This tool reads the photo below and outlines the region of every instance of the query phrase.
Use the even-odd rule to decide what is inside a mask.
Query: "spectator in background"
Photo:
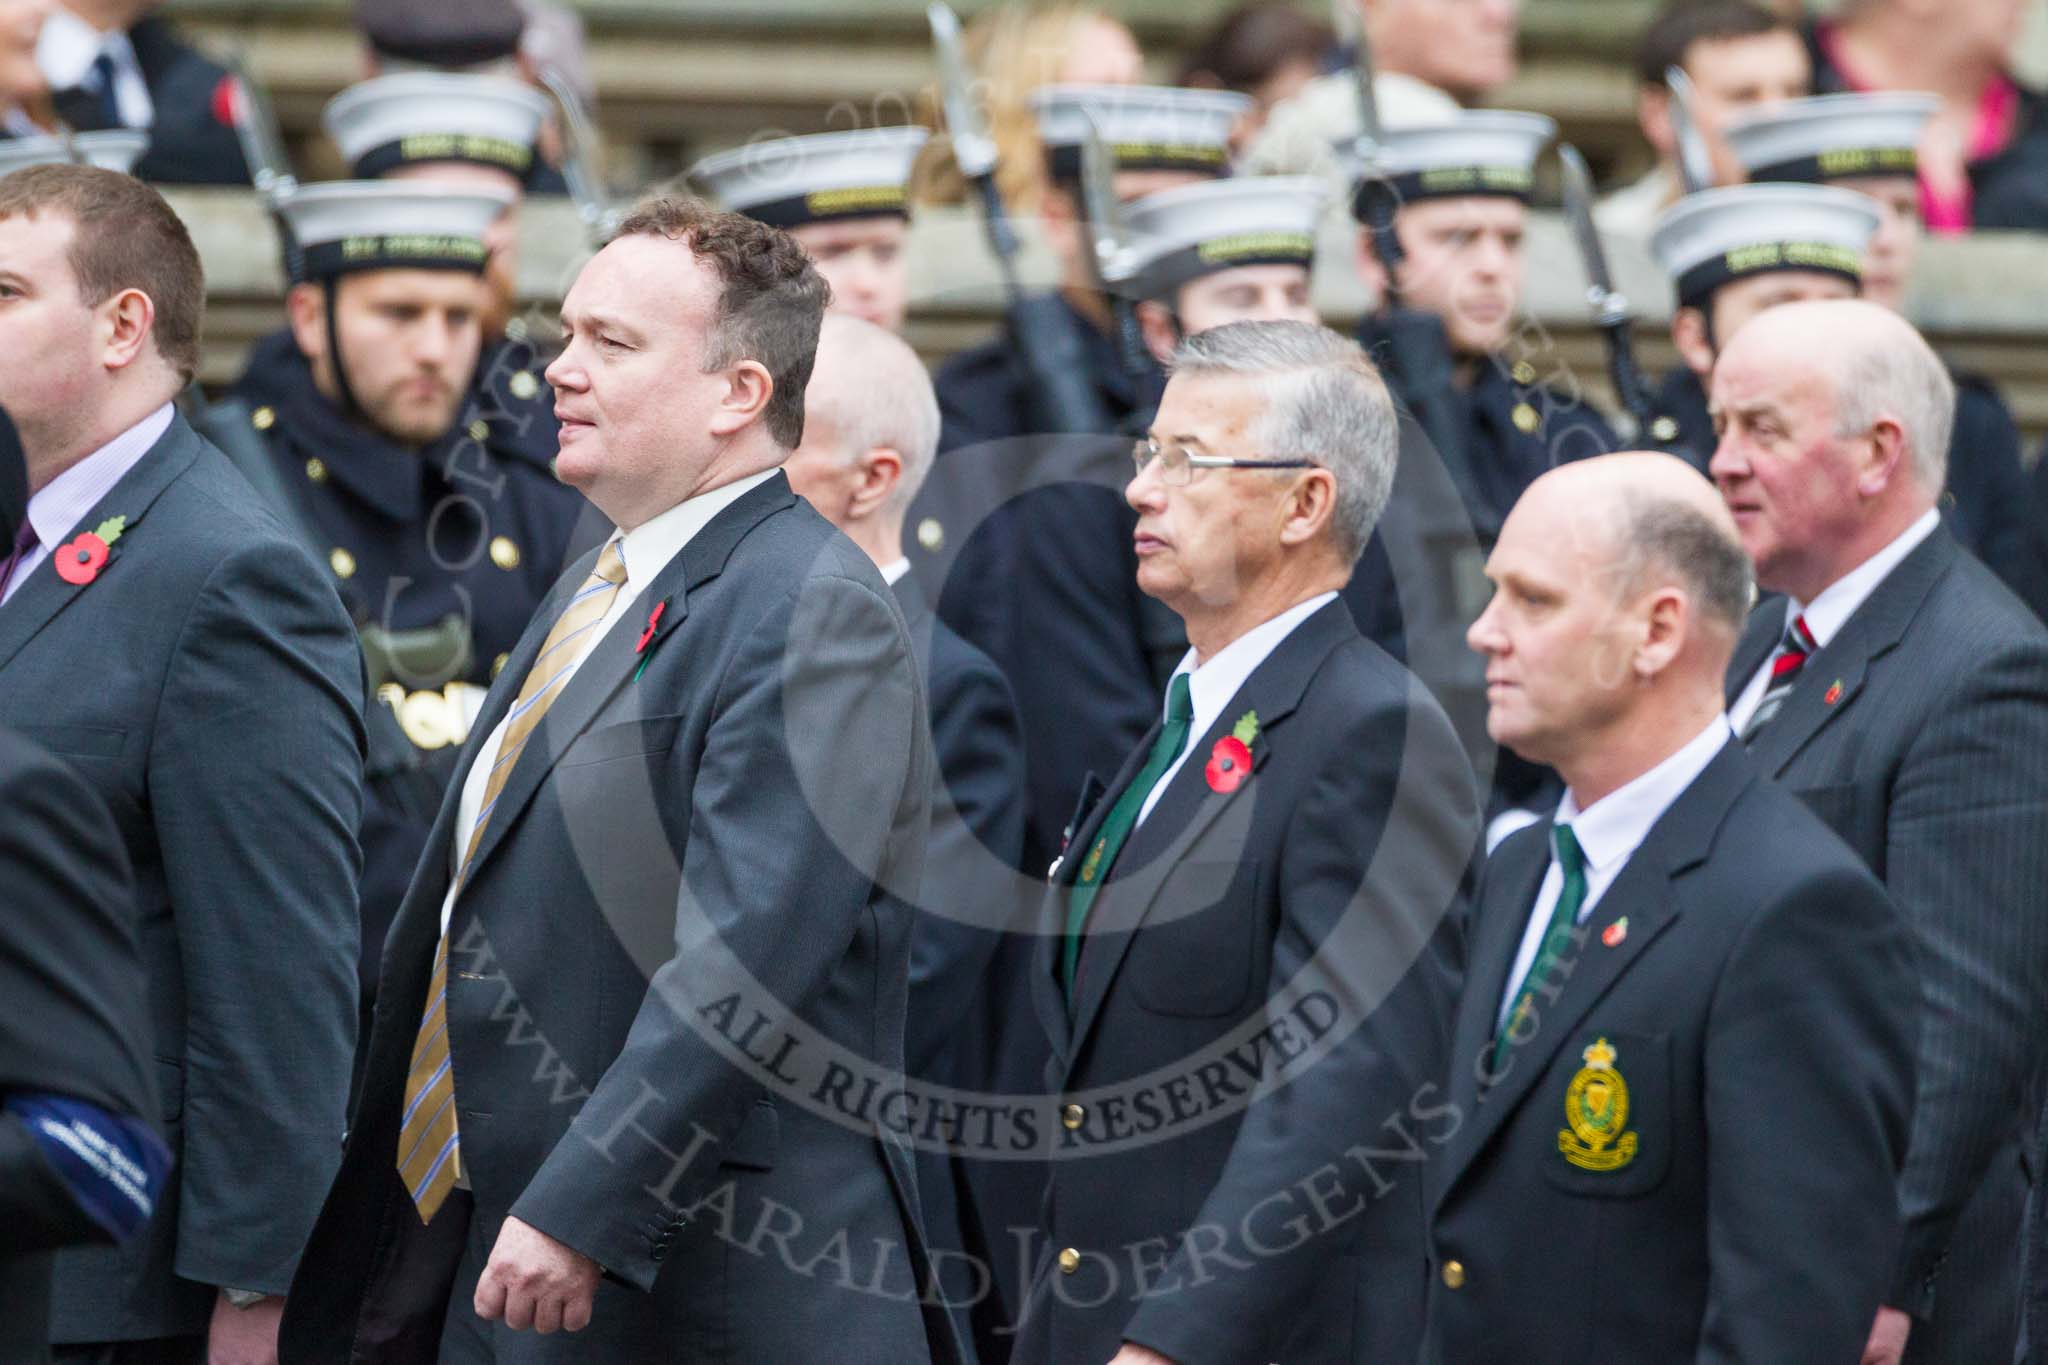
[[[1183,86],[1231,90],[1251,97],[1255,104],[1236,134],[1235,144],[1240,151],[1254,141],[1273,108],[1299,94],[1319,73],[1334,42],[1333,29],[1287,0],[1254,0],[1227,13],[1184,59],[1177,83]]]
[[[182,40],[167,21],[154,15],[162,0],[64,0],[50,9],[37,40],[36,59],[58,114],[74,131],[86,132],[120,128],[147,130],[151,146],[133,171],[139,179],[161,183],[244,185],[250,178],[231,119],[227,70]]]
[[[2048,230],[2048,96],[2019,84],[2009,68],[2028,6],[2021,0],[1946,0],[1945,4],[1906,0],[1844,0],[1833,19],[1816,21],[1809,34],[1817,91],[1928,91],[1943,100],[1918,150],[1922,214],[1930,231],[1950,235],[1976,228]]]
[[[967,27],[964,42],[991,132],[1000,152],[998,184],[1013,214],[1036,214],[1050,184],[1030,96],[1042,86],[1057,84],[1134,85],[1144,80],[1143,56],[1130,30],[1099,6],[1058,3],[1049,5],[1005,4],[981,14]],[[966,190],[944,139],[933,139],[913,178],[913,199],[955,204],[965,198]],[[924,121],[936,126],[936,115]]]
[[[1514,77],[1520,0],[1356,0],[1375,64],[1375,91],[1381,119],[1390,128],[1445,121],[1463,104],[1478,104]],[[1246,155],[1247,169],[1263,173],[1341,174],[1329,149],[1359,132],[1357,100],[1351,72],[1342,71],[1310,81],[1297,96],[1274,109],[1262,135]]]
[[[1595,214],[1601,230],[1639,240],[1647,238],[1657,216],[1683,192],[1665,72],[1676,65],[1691,79],[1696,95],[1695,116],[1713,155],[1715,185],[1741,184],[1745,176],[1720,133],[1730,115],[1808,95],[1813,74],[1796,26],[1755,0],[1675,0],[1654,20],[1641,39],[1636,54],[1638,123],[1657,156],[1657,165],[1639,181],[1603,199]]]

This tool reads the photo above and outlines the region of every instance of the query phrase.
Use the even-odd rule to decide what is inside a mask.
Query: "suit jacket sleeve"
[[[197,1283],[284,1293],[339,1162],[357,1014],[359,829],[364,738],[356,639],[343,609],[317,569],[296,547],[272,541],[234,552],[215,569],[188,613],[161,699],[149,765],[149,791],[183,968],[186,1001],[184,1142],[179,1177],[176,1274]]]
[[[833,982],[858,935],[875,932],[875,884],[893,849],[923,847],[931,774],[914,661],[893,603],[856,579],[819,574],[779,601],[736,647],[725,669],[695,772],[677,918],[677,955],[656,971],[623,1048],[510,1212],[643,1290],[653,1287],[667,1235],[713,1185],[721,1145],[734,1136],[763,1087],[756,1067],[711,1046],[705,1017],[720,1009],[760,1010],[791,1026]],[[895,865],[914,893],[918,867]],[[900,1045],[879,1063],[900,1067]]]
[[[1335,1231],[1377,1204],[1387,1206],[1380,1228],[1412,1228],[1416,1284],[1424,1274],[1420,1153],[1430,1149],[1417,1115],[1442,1101],[1437,1086],[1452,1003],[1453,923],[1479,832],[1478,797],[1462,750],[1442,712],[1425,703],[1380,708],[1349,734],[1325,737],[1326,761],[1302,800],[1279,855],[1281,916],[1267,1000],[1321,954],[1311,973],[1341,1013],[1331,1036],[1351,1030],[1339,1045],[1248,1111],[1225,1165],[1189,1235],[1215,1241],[1206,1265],[1192,1264],[1185,1245],[1125,1328],[1125,1337],[1185,1365],[1234,1365],[1268,1358],[1277,1325],[1309,1310],[1312,1285],[1355,1228]],[[1382,1155],[1361,1162],[1347,1155],[1369,1149]]]
[[[1896,1192],[1913,1092],[1911,1045],[1911,949],[1905,924],[1874,881],[1855,868],[1819,875],[1758,917],[1732,951],[1711,1006],[1705,1064],[1705,1115],[1709,1139],[1708,1296],[1697,1360],[1703,1365],[1739,1362],[1857,1360],[1890,1275],[1897,1239]]]
[[[6,887],[7,921],[0,942],[0,998],[8,1003],[0,1022],[0,1100],[11,1090],[45,1090],[72,1096],[113,1112],[154,1121],[158,1105],[149,1070],[151,1036],[144,1005],[145,982],[133,930],[133,903],[126,855],[112,822],[93,791],[61,764],[18,738],[0,735],[0,886]],[[0,1113],[0,1219],[10,1250],[25,1252],[108,1239],[107,1234],[87,1215],[18,1116]]]
[[[1928,725],[1906,755],[1892,789],[1886,831],[1884,882],[1919,936],[1920,1027],[1912,1139],[1901,1185],[1905,1241],[1889,1304],[1925,1316],[1958,1217],[2009,1132],[2037,1062],[2048,1005],[2048,924],[2036,901],[2048,880],[2048,709],[2040,700],[2048,685],[2048,649],[2031,639],[1983,659],[1970,671],[1962,694]]]
[[[906,1045],[909,1074],[928,1077],[939,1055],[956,1036],[956,1028],[983,985],[983,977],[1000,941],[1000,931],[966,919],[958,902],[966,896],[984,897],[1008,884],[989,875],[997,869],[1015,869],[1021,857],[1024,827],[1024,753],[1020,724],[1007,682],[992,665],[972,658],[932,678],[932,744],[946,798],[935,801],[912,955]]]

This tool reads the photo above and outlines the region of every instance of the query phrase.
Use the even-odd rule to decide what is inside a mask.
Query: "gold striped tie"
[[[430,1221],[458,1180],[460,1164],[452,1072],[445,1014],[448,942],[445,930],[437,949],[425,1008],[414,1046],[405,1089],[397,1167],[423,1221]],[[496,803],[523,748],[566,683],[588,635],[605,617],[627,576],[618,539],[605,546],[593,570],[552,626],[505,721],[500,742],[456,879],[458,894],[467,877]]]

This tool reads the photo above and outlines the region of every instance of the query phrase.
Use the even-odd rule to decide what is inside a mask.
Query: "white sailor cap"
[[[893,127],[834,132],[756,142],[706,157],[692,166],[690,173],[722,207],[783,229],[819,221],[878,216],[909,216],[908,183],[914,161],[930,134],[925,128]]]
[[[1030,99],[1054,179],[1078,180],[1090,119],[1118,170],[1171,170],[1220,176],[1228,173],[1230,133],[1253,103],[1248,96],[1220,91],[1129,85],[1049,85],[1036,90]]]
[[[1164,299],[1190,281],[1208,274],[1241,266],[1279,264],[1312,267],[1318,222],[1328,193],[1324,181],[1311,177],[1245,177],[1189,184],[1139,198],[1124,206],[1135,294],[1140,298]]]
[[[551,105],[540,93],[519,81],[495,76],[430,72],[416,72],[379,77],[347,88],[328,103],[322,114],[323,125],[358,179],[372,179],[409,163],[458,161],[495,167],[524,180],[533,166],[535,143]]]
[[[134,165],[149,148],[149,135],[145,130],[117,129],[74,134],[69,138],[79,163],[131,175]],[[34,166],[54,164],[70,164],[74,159],[61,137],[36,135],[0,140],[0,175]]]
[[[1939,107],[1939,97],[1922,93],[1856,94],[1846,93],[1791,100],[1730,121],[1723,132],[1751,182],[1787,181],[1817,183],[1864,176],[1917,176],[1917,147],[1924,129]]]
[[[1513,111],[1472,109],[1443,120],[1385,130],[1374,164],[1361,168],[1377,184],[1392,192],[1400,204],[1433,197],[1501,196],[1528,202],[1533,193],[1535,161],[1558,132],[1555,121],[1544,115]],[[1353,209],[1363,219],[1362,205]]]
[[[1649,241],[1651,254],[1675,284],[1681,305],[1705,307],[1715,289],[1734,280],[1776,271],[1814,271],[1841,276],[1861,285],[1863,256],[1880,223],[1878,204],[1866,195],[1830,186],[1769,183],[1704,190],[1682,198],[1659,217]]]
[[[392,268],[449,269],[481,272],[486,261],[485,233],[512,201],[511,194],[472,189],[458,190],[415,181],[341,181],[301,186],[279,207],[305,257],[307,276],[319,280],[357,271]]]

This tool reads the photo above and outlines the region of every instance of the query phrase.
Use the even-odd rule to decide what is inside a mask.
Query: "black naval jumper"
[[[536,369],[505,364],[506,342],[487,350],[473,391],[446,436],[419,451],[400,446],[323,395],[288,330],[258,340],[245,372],[209,419],[225,447],[256,437],[274,462],[275,484],[292,500],[297,522],[321,542],[311,546],[358,626],[408,632],[447,626],[437,657],[407,656],[404,675],[387,678],[378,710],[393,711],[412,752],[386,742],[365,783],[362,973],[366,999],[374,989],[384,934],[421,854],[445,766],[459,750],[467,722],[461,703],[447,694],[450,683],[486,688],[565,565],[597,535],[582,496],[555,480],[547,462],[554,454],[553,396]],[[393,726],[377,717],[388,741]]]

